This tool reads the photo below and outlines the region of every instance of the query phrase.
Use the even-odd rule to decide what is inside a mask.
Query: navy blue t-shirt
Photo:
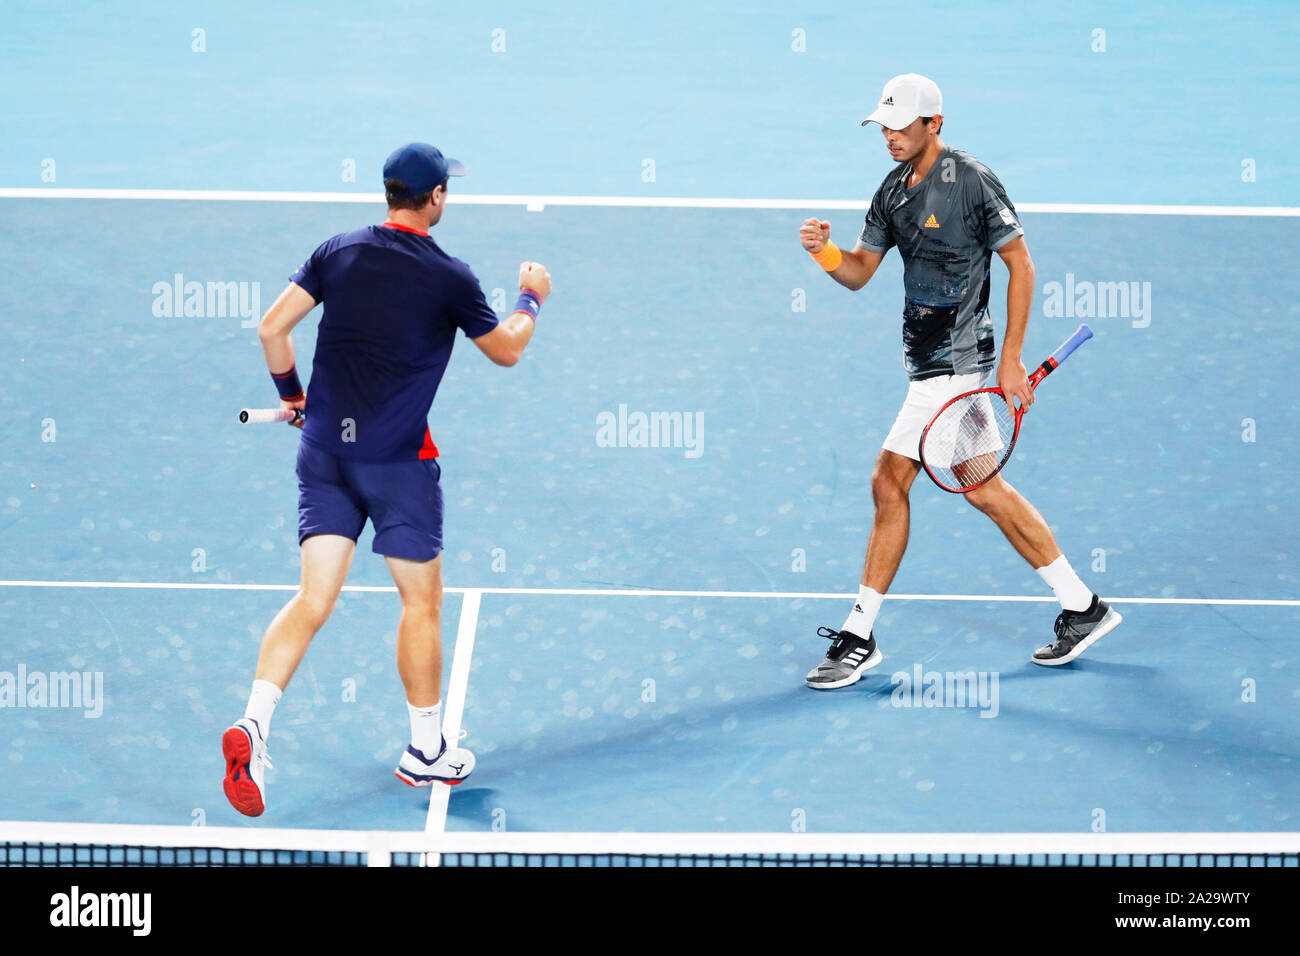
[[[404,461],[438,456],[428,429],[427,416],[452,352],[457,328],[473,339],[492,331],[500,321],[487,303],[479,282],[465,263],[447,254],[426,234],[390,226],[371,226],[332,237],[320,246],[290,279],[324,305],[307,393],[303,440],[343,458],[368,461]]]

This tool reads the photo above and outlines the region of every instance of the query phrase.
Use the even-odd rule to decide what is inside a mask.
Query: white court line
[[[444,587],[445,593],[460,593],[466,596],[488,594],[532,596],[667,597],[838,600],[852,598],[856,594],[847,592],[794,592],[593,588],[572,588]],[[242,591],[295,591],[298,586],[294,584],[228,584],[169,582],[115,582],[24,580],[0,580],[0,587]],[[1107,597],[1109,603],[1149,605],[1300,607],[1300,600],[1278,599]],[[1034,595],[926,594],[891,593],[884,596],[891,600],[1031,603],[1055,603],[1055,597]],[[342,591],[354,593],[396,593],[396,587],[389,586],[344,586]]]
[[[465,589],[463,594],[454,653],[447,694],[443,711],[442,730],[449,747],[455,747],[459,741],[469,679],[470,670],[481,601],[481,592],[476,589]],[[444,833],[452,786],[432,784],[425,829],[429,833]],[[436,854],[427,861],[429,865],[437,865]]]
[[[433,834],[410,831],[381,831],[14,821],[0,821],[0,842],[137,847],[187,847],[377,853],[420,852],[518,854],[767,854],[955,855],[960,854],[1040,855],[1217,854],[1252,855],[1300,852],[1300,832],[1073,832],[967,833],[575,832],[457,832]]]
[[[471,194],[449,194],[448,201],[455,204],[521,206],[530,211],[540,211],[548,206],[733,209],[834,210],[867,210],[871,199],[807,199],[695,197]],[[93,199],[382,204],[385,196],[375,193],[178,189],[141,189],[0,187],[0,198],[41,199]],[[1287,206],[1079,203],[1047,203],[1025,202],[1016,204],[1017,211],[1032,213],[1278,217],[1300,217],[1300,207]]]

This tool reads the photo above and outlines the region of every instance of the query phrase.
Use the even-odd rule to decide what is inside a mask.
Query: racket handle
[[[1051,356],[1052,366],[1056,367],[1067,359],[1076,349],[1093,336],[1091,328],[1086,324],[1080,324],[1076,330]]]
[[[292,410],[280,408],[270,409],[250,409],[246,408],[239,411],[239,422],[246,424],[285,422],[305,417],[300,410]]]

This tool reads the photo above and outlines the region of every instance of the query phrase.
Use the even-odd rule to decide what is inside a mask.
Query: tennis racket
[[[938,412],[923,431],[919,445],[920,460],[928,475],[940,489],[954,493],[966,493],[979,487],[1000,472],[1010,457],[1017,441],[1025,408],[1022,403],[1014,412],[998,387],[990,387],[966,392],[948,401]],[[1081,324],[1075,332],[1032,373],[1028,380],[1033,389],[1094,334],[1086,324]]]
[[[298,421],[305,420],[305,415],[302,410],[292,410],[280,408],[268,409],[250,409],[246,408],[239,411],[239,422],[246,424]]]

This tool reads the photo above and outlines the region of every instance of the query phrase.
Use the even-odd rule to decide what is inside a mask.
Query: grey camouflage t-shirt
[[[988,310],[991,254],[1024,232],[1000,181],[989,168],[964,151],[944,148],[925,178],[913,188],[906,187],[912,166],[902,163],[887,176],[875,194],[857,245],[882,253],[897,244],[905,266],[905,303],[903,320],[904,364],[911,380],[989,370],[995,362],[994,330]]]

